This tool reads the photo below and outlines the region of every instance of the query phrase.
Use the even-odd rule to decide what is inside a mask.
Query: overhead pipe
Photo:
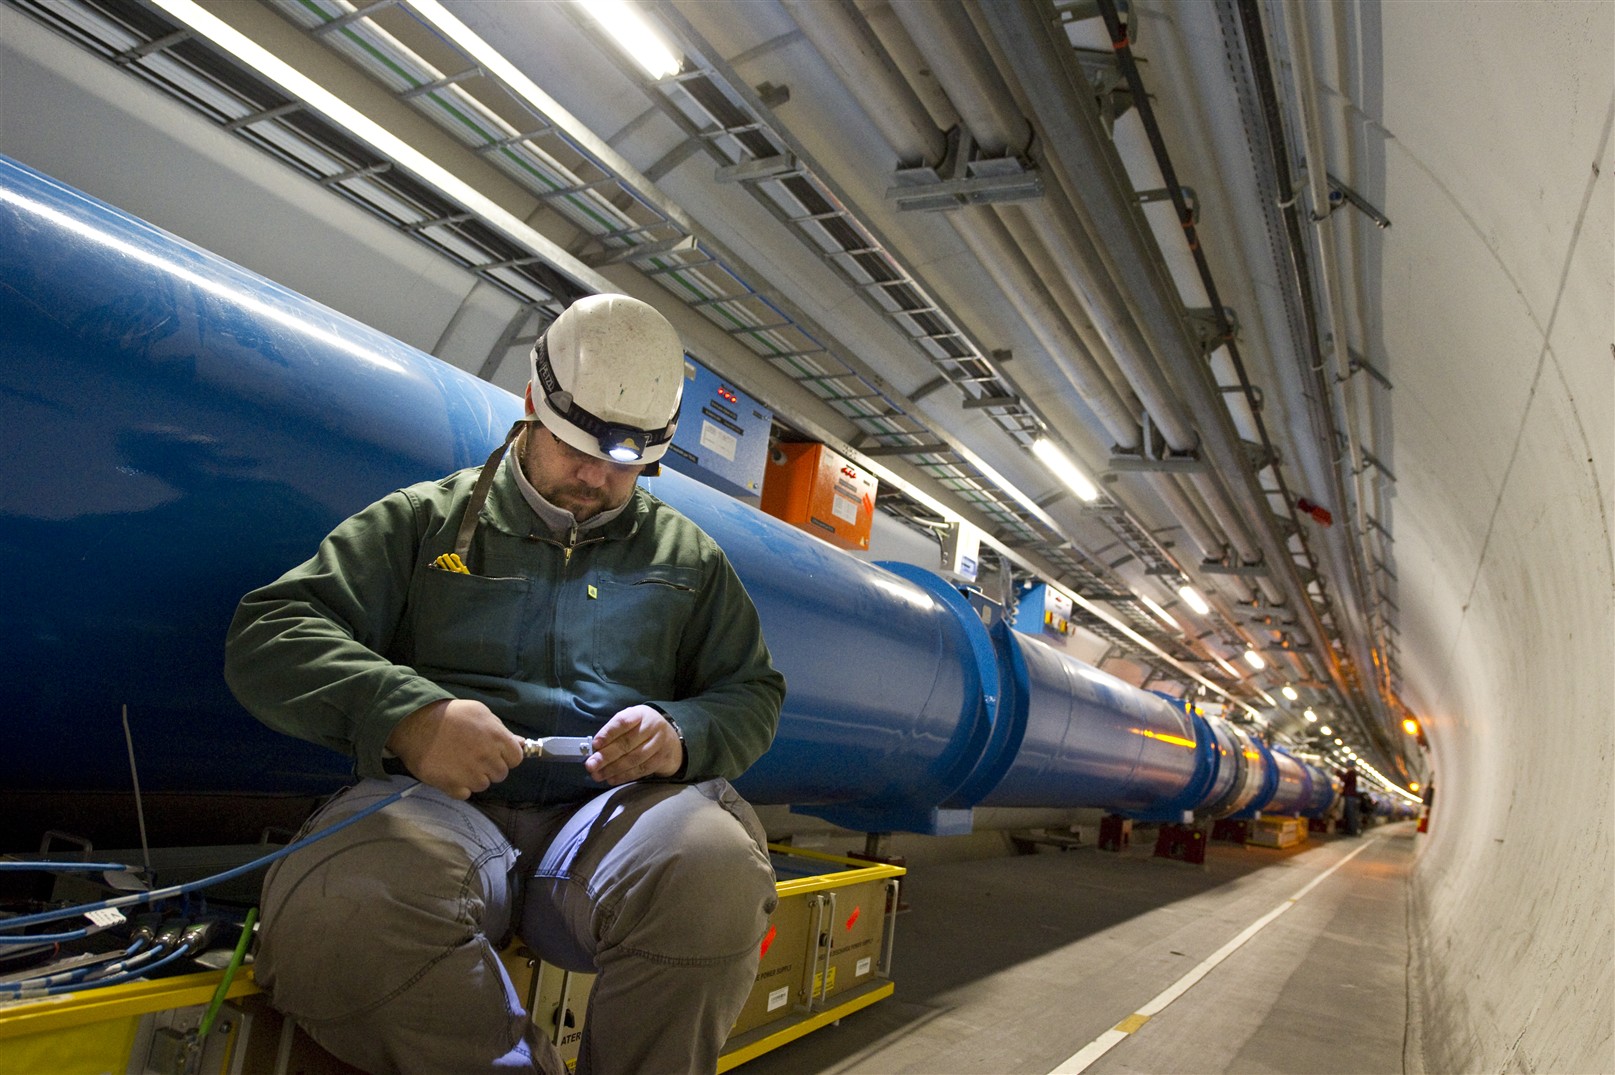
[[[1335,361],[1335,391],[1328,397],[1341,399],[1347,455],[1343,467],[1349,478],[1354,516],[1353,543],[1359,545],[1366,537],[1364,461],[1359,438],[1359,417],[1353,370],[1347,346],[1346,318],[1341,285],[1337,278],[1337,261],[1326,156],[1322,140],[1322,127],[1315,90],[1316,81],[1312,61],[1312,40],[1304,6],[1291,0],[1284,7],[1286,36],[1300,111],[1302,143],[1318,251],[1320,282],[1331,325],[1330,349]],[[1378,606],[1377,587],[1363,585],[1353,570],[1354,581],[1359,581],[1359,592],[1369,609]],[[1382,670],[1377,697],[1384,698],[1390,691],[1389,680],[1377,655],[1370,653],[1375,668]],[[1370,649],[1380,650],[1377,639],[1369,638]],[[1354,565],[1364,562],[1359,555],[1348,562]],[[1391,719],[1383,711],[1381,719]]]
[[[1187,411],[1157,372],[1134,359],[1143,346],[1135,328],[1102,281],[1088,270],[1088,261],[1078,247],[1086,237],[1073,231],[1075,220],[1061,198],[1047,196],[1034,202],[992,208],[1025,253],[1053,287],[1058,286],[1071,295],[1074,307],[1086,314],[1096,338],[1093,347],[1102,364],[1118,383],[1136,395],[1171,452],[1186,456],[1198,447],[1198,436]],[[1146,455],[1154,446],[1146,445]]]
[[[1109,381],[1091,353],[1075,335],[1037,274],[1032,270],[996,217],[968,213],[953,220],[957,232],[979,261],[995,270],[1000,289],[1039,341],[1052,362],[1081,395],[1119,449],[1130,452],[1142,449],[1142,435],[1139,417],[1142,408],[1134,398],[1124,399]]]
[[[1276,236],[1287,260],[1278,268],[1290,271],[1294,286],[1276,292],[1259,288],[1252,298],[1257,313],[1242,319],[1246,330],[1265,327],[1273,355],[1296,354],[1297,361],[1281,363],[1275,372],[1304,410],[1294,416],[1295,433],[1288,460],[1300,469],[1298,484],[1329,504],[1346,504],[1338,469],[1338,441],[1329,389],[1318,372],[1323,366],[1313,305],[1285,157],[1287,141],[1279,130],[1277,101],[1263,75],[1247,68],[1253,92],[1242,100],[1245,138],[1214,138],[1206,148],[1219,176],[1248,169],[1252,161],[1269,167],[1251,179],[1255,189],[1247,195],[1230,187],[1228,224],[1245,257],[1258,262],[1272,253],[1267,236]],[[1197,5],[1180,9],[1170,28],[1185,37],[1216,35],[1227,41],[1214,60],[1203,50],[1188,49],[1168,69],[1187,80],[1179,94],[1191,98],[1183,104],[1192,109],[1229,75],[1227,56],[1245,51],[1237,13],[1232,5]],[[1320,573],[1333,587],[1322,596],[1342,636],[1361,623],[1360,603],[1347,549],[1350,526],[1314,530],[1308,547],[1318,555]],[[1326,671],[1311,671],[1317,656],[1308,653],[1302,677],[1330,678]],[[1209,118],[1199,115],[1192,122],[1204,129]],[[1164,71],[1158,54],[1156,71]]]
[[[1179,400],[1164,380],[1133,320],[1103,274],[1092,271],[1097,255],[1065,202],[1049,193],[1040,201],[999,209],[996,214],[1017,241],[1021,255],[1035,260],[1045,248],[1059,271],[1040,275],[1068,286],[1101,338],[1093,353],[1124,380],[1174,452],[1187,455],[1199,446],[1199,437]],[[982,50],[981,38],[964,7],[958,5],[903,2],[892,7],[935,76],[948,72],[943,86],[962,117],[987,126],[971,133],[983,145],[1012,142],[1027,120],[1011,103],[1013,98]],[[1255,562],[1261,556],[1240,514],[1230,506],[1211,475],[1195,475],[1190,482],[1243,563]],[[1205,528],[1198,510],[1182,512],[1179,516],[1206,558],[1220,559],[1226,544]],[[954,226],[981,257],[980,213],[954,213]],[[1185,499],[1174,476],[1153,473],[1145,480],[1167,501],[1183,508]],[[1071,322],[1057,307],[1023,312],[1040,338],[1056,332],[1043,318],[1054,318],[1057,325]],[[995,265],[1014,265],[1014,251],[994,251]],[[879,111],[878,102],[870,102],[870,111]],[[918,72],[904,71],[911,80]]]
[[[908,73],[907,83],[926,108],[936,128],[945,132],[962,123],[958,113],[942,88],[934,72],[926,71],[924,61],[887,0],[853,0],[854,5],[876,39],[899,70]],[[822,9],[822,5],[814,4],[811,9],[816,16]]]
[[[1007,248],[990,217],[966,211],[953,215],[956,230],[977,255],[1019,280],[1006,293],[1056,362],[1063,356],[1058,341],[1087,327],[1046,302],[1039,281],[1059,280],[1071,286],[1080,306],[1104,322],[1104,339],[1084,339],[1084,353],[1100,364],[1100,372],[1121,380],[1123,398],[1132,403],[1128,387],[1148,396],[1142,406],[1161,429],[1170,450],[1184,454],[1196,448],[1199,436],[1148,354],[1148,347],[1116,297],[1090,283],[1107,277],[1079,268],[1095,261],[1092,249],[1080,252],[1070,247],[1071,236],[1087,237],[1062,200],[1050,199],[998,211],[996,215],[1012,232],[1020,249]],[[1013,144],[1026,120],[1019,111],[1005,107],[1011,96],[981,52],[982,42],[969,18],[953,5],[896,4],[892,6],[933,76],[948,70],[945,88],[961,114],[985,126],[974,135],[981,144]],[[1262,556],[1240,513],[1230,503],[1213,475],[1199,474],[1186,479],[1219,527],[1227,534],[1241,563],[1254,563]],[[1178,475],[1148,472],[1144,479],[1170,507],[1206,560],[1221,560],[1228,546],[1212,532],[1182,490]],[[877,93],[887,91],[904,100],[915,91],[891,84],[890,69],[883,65],[848,85],[874,117],[886,114]],[[844,8],[834,5],[814,7],[814,18],[804,31],[828,47],[854,33],[844,28],[828,34],[824,28],[845,18]],[[1064,262],[1053,272],[1036,264],[1046,243]],[[1122,430],[1096,407],[1100,420],[1124,451],[1129,443],[1119,437]],[[1066,375],[1090,401],[1098,389],[1092,382],[1070,376]],[[1282,593],[1272,583],[1261,580],[1271,603],[1282,603]],[[897,70],[911,81],[921,80],[921,73],[899,64]],[[1117,361],[1123,356],[1139,355],[1122,369]],[[1031,260],[1029,275],[1019,258]],[[1083,362],[1081,373],[1092,375]]]
[[[995,219],[1014,245],[1005,255],[1022,259],[1053,300],[1052,306],[1044,316],[1053,319],[1054,325],[1073,334],[1119,396],[1133,406],[1133,413],[1153,417],[1148,404],[1139,397],[1117,361],[1114,347],[1110,346],[1104,327],[1081,315],[1086,305],[1076,299],[1071,283],[1055,260],[1058,243],[1046,242],[1049,230],[1037,218],[1043,214],[1028,214],[1014,207],[1000,208],[961,208],[952,214],[955,230],[993,227]],[[1151,445],[1141,440],[1141,450],[1147,453]]]
[[[896,153],[899,166],[909,167],[941,162],[946,150],[946,136],[930,116],[928,109],[903,78],[894,71],[883,47],[871,37],[857,20],[830,12],[841,4],[826,4],[821,0],[782,0],[782,5],[846,87],[870,87],[881,96],[885,107],[868,113]]]
[[[1266,133],[1271,161],[1277,178],[1283,189],[1290,189],[1290,175],[1285,138],[1258,6],[1243,0],[1237,6],[1246,49],[1268,129]],[[1315,355],[1323,337],[1316,323],[1316,309],[1298,216],[1292,203],[1284,209],[1293,276],[1311,332],[1306,343]],[[1370,723],[1357,719],[1364,737],[1376,743],[1388,759],[1400,753],[1393,745],[1394,734],[1386,731],[1395,724],[1380,693],[1353,690],[1334,661],[1329,668],[1344,697],[1357,700],[1357,710],[1372,710],[1380,718]],[[1346,574],[1345,584],[1338,587],[1344,597],[1355,598],[1350,607],[1365,611],[1368,606],[1359,567],[1362,561],[1356,532],[1335,537],[1344,548],[1335,559]],[[1368,643],[1358,615],[1359,629],[1346,632],[1345,641],[1357,668],[1375,667],[1374,647]],[[1333,395],[1322,372],[1323,359],[1313,367],[1325,405],[1321,408],[1329,437],[1337,435],[1332,404]],[[1338,465],[1328,469],[1337,501],[1343,502],[1346,496]]]
[[[933,75],[940,80],[967,130],[985,157],[1025,155],[1033,135],[1033,125],[1013,104],[981,50],[981,44],[963,4],[937,3],[932,0],[890,0],[891,8],[926,61]]]
[[[1036,274],[1018,257],[1000,224],[973,216],[958,229],[961,237],[984,263],[1001,268],[1000,286],[1066,379],[1072,383],[1117,446],[1130,452],[1142,444],[1137,400],[1123,397],[1094,360],[1094,352],[1080,341],[1066,323]],[[861,100],[867,113],[902,158],[919,148],[930,154],[925,163],[940,164],[942,133],[931,124],[936,139],[915,135],[915,110],[925,107],[906,79],[873,51],[867,33],[844,4],[792,0],[787,5],[805,36],[826,56],[839,55],[835,67],[845,86]]]
[[[1167,384],[1154,352],[1114,287],[1099,252],[1066,201],[1049,193],[1039,202],[999,210],[999,216],[1017,237],[1023,251],[1034,251],[1041,241],[1063,267],[1058,279],[1067,284],[1105,338],[1108,353],[1174,452],[1186,454],[1199,448],[1200,440],[1175,392]],[[991,61],[981,49],[967,47],[960,39],[982,40],[964,6],[949,4],[898,3],[893,8],[934,72],[948,71],[944,86],[961,115],[994,125],[975,135],[983,145],[1007,140],[1026,118],[1010,104],[1012,96],[995,71],[980,69]],[[1243,565],[1263,561],[1263,551],[1241,511],[1230,502],[1217,475],[1202,472],[1187,479],[1226,536]],[[1260,578],[1256,581],[1273,604],[1284,603],[1285,593],[1276,582]],[[971,214],[959,212],[956,227],[966,227]],[[1156,480],[1157,489],[1171,482]]]
[[[1006,55],[1014,55],[1025,77],[1020,81],[1035,111],[1055,113],[1075,136],[1047,147],[1052,171],[1080,197],[1074,203],[1095,231],[1097,249],[1114,253],[1124,296],[1139,303],[1138,325],[1148,334],[1160,338],[1154,352],[1175,372],[1177,380],[1200,399],[1207,419],[1200,428],[1210,461],[1227,478],[1226,488],[1244,518],[1252,521],[1262,558],[1274,577],[1257,580],[1273,604],[1292,603],[1308,620],[1312,639],[1327,638],[1286,546],[1268,521],[1272,511],[1256,482],[1236,431],[1197,350],[1186,338],[1173,303],[1169,302],[1170,281],[1162,279],[1136,226],[1132,205],[1122,195],[1123,178],[1112,174],[1109,163],[1115,155],[1098,124],[1093,102],[1076,93],[1049,35],[1064,32],[1045,24],[1036,3],[983,5],[977,10]],[[1326,654],[1331,674],[1345,694],[1345,684],[1334,661]]]
[[[1126,392],[1135,394],[1174,452],[1193,452],[1198,439],[1188,415],[1161,378],[1131,359],[1136,331],[1113,295],[1096,286],[1101,278],[1085,270],[1085,252],[1073,248],[1071,221],[1063,218],[1057,200],[1046,195],[1038,200],[991,208],[1035,269],[1041,260],[1053,269],[1040,271],[1050,287],[1065,287],[1088,318],[1096,338],[1088,346],[1103,369],[1123,382]],[[1028,143],[1032,128],[998,74],[964,5],[906,0],[893,0],[892,8],[934,76],[938,78],[984,155],[991,155],[994,147]],[[954,214],[956,227],[967,227],[975,212],[963,210]],[[1067,315],[1057,306],[1061,320],[1081,328],[1080,320]],[[911,79],[919,73],[898,68]]]

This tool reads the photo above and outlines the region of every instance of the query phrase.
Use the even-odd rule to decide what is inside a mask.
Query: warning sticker
[[[824,972],[815,973],[813,982],[812,991],[814,995],[822,995],[834,991],[836,987],[837,967],[833,965],[828,968],[827,979]]]
[[[738,442],[735,436],[710,421],[703,420],[700,441],[701,446],[722,456],[732,462],[735,458]]]
[[[835,492],[833,496],[832,511],[833,516],[855,525],[858,521],[859,507],[858,501]]]

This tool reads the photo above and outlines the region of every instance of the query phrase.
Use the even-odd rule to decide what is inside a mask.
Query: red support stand
[[[1154,856],[1197,864],[1204,864],[1207,842],[1205,831],[1200,826],[1183,824],[1163,824],[1159,827]]]
[[[1099,850],[1119,852],[1129,847],[1133,820],[1112,814],[1105,816],[1101,821],[1098,845]]]

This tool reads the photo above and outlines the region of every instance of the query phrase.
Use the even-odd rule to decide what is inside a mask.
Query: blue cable
[[[80,939],[89,936],[89,928],[81,928],[76,930],[52,934],[28,934],[16,936],[0,936],[0,946],[56,943]]]
[[[135,872],[137,868],[124,863],[96,863],[41,860],[37,861],[23,861],[8,859],[0,859],[0,872],[28,870],[37,870],[57,872],[78,871],[102,871]]]
[[[10,986],[0,986],[0,994],[9,999],[26,999],[119,984],[137,979],[192,952],[192,945],[182,945],[173,951],[153,960],[104,978],[97,978],[85,984],[81,978],[74,978],[52,985],[28,986],[24,983],[15,983]],[[127,967],[127,962],[113,966]]]
[[[197,881],[81,905],[0,920],[0,929],[15,929],[89,913],[98,910],[153,902],[173,896],[186,894],[251,872],[345,828],[350,825],[413,793],[423,786],[417,781],[343,820],[249,863]],[[26,940],[32,944],[35,939],[30,937]]]

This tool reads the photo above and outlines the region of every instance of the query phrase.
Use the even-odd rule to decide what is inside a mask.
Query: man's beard
[[[552,504],[570,512],[581,522],[601,512],[618,505],[608,502],[608,491],[603,489],[595,490],[574,484],[565,484],[550,490],[538,489],[539,493]]]

